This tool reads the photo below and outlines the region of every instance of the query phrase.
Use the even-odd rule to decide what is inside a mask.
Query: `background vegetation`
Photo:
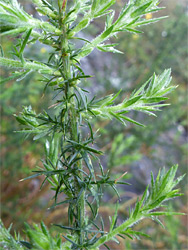
[[[187,71],[186,67],[188,58],[186,45],[187,37],[187,15],[184,1],[163,1],[162,5],[167,7],[164,11],[171,17],[146,28],[143,35],[124,34],[119,36],[119,50],[126,51],[123,56],[109,54],[104,57],[95,51],[83,61],[85,71],[96,76],[94,88],[88,84],[88,88],[98,96],[117,92],[121,87],[126,89],[129,93],[138,83],[142,83],[155,71],[158,75],[166,68],[172,67],[173,85],[179,85],[178,89],[172,93],[170,97],[172,105],[166,108],[165,112],[158,114],[158,120],[132,113],[132,117],[146,124],[148,129],[144,129],[131,125],[125,128],[115,122],[109,124],[105,121],[96,120],[95,124],[96,128],[100,127],[101,136],[98,140],[98,147],[105,149],[107,157],[102,158],[103,165],[110,167],[112,175],[128,172],[124,177],[134,184],[121,190],[121,205],[120,209],[122,216],[126,216],[126,207],[135,204],[137,196],[142,193],[149,181],[151,169],[154,173],[162,166],[168,168],[175,163],[179,163],[179,175],[186,173],[187,163],[186,150],[187,128],[187,115],[186,95]],[[36,111],[44,108],[48,108],[51,104],[45,100],[49,98],[43,98],[43,84],[37,80],[37,75],[31,74],[23,83],[12,81],[1,86],[0,98],[1,102],[1,163],[2,167],[1,184],[1,212],[3,221],[7,227],[13,222],[12,230],[21,230],[24,221],[39,223],[41,219],[48,225],[52,222],[58,222],[66,208],[60,207],[53,211],[46,210],[50,205],[49,201],[52,196],[47,184],[40,192],[41,178],[18,182],[22,178],[30,174],[31,169],[40,164],[39,160],[43,151],[43,146],[40,142],[34,143],[31,139],[23,142],[23,136],[13,132],[20,129],[12,113],[18,114],[22,109],[22,105],[27,105],[31,104]],[[145,221],[136,226],[144,229],[152,235],[152,239],[133,242],[126,241],[126,247],[122,241],[121,249],[186,249],[187,244],[186,219],[182,216],[165,218],[166,231],[154,223]],[[187,212],[187,183],[186,178],[181,183],[181,188],[186,196],[172,203],[173,208],[180,212]],[[27,50],[29,57],[36,56],[43,58],[47,57],[49,52],[47,47],[37,44],[37,49]],[[11,53],[12,40],[1,39],[2,46],[7,54]],[[86,36],[92,36],[92,32],[100,32],[102,28],[100,22],[95,22],[91,30],[87,30]],[[107,189],[104,201],[113,204],[117,200],[113,193]],[[100,212],[108,217],[113,209],[109,206],[102,207]],[[22,1],[29,12],[35,15],[35,9],[26,1]],[[1,72],[2,77],[7,77],[10,73],[2,67]],[[118,1],[119,10],[123,1]],[[114,249],[120,250],[120,246],[115,245]],[[36,54],[40,45],[40,54]]]

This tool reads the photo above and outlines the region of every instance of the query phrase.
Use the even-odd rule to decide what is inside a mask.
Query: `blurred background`
[[[119,220],[126,220],[128,208],[134,205],[138,196],[142,194],[150,180],[150,172],[157,173],[164,165],[167,169],[174,164],[179,163],[178,176],[187,172],[188,157],[187,150],[188,124],[187,119],[187,79],[188,75],[187,38],[188,12],[186,8],[186,1],[166,0],[161,5],[167,8],[161,12],[169,17],[159,22],[142,28],[143,34],[139,35],[128,33],[122,34],[118,36],[119,49],[125,54],[111,54],[95,51],[81,62],[85,73],[95,75],[93,82],[84,82],[83,85],[99,98],[106,95],[117,92],[122,89],[121,99],[143,84],[155,71],[158,75],[166,68],[172,68],[173,85],[180,85],[169,97],[171,106],[165,107],[163,111],[158,113],[157,118],[149,117],[135,112],[130,115],[148,127],[144,128],[129,124],[125,127],[115,121],[97,120],[93,121],[94,130],[100,129],[100,137],[97,142],[97,146],[106,152],[105,157],[101,158],[102,163],[105,168],[109,168],[114,177],[118,177],[127,172],[123,178],[133,185],[119,188],[121,199],[119,213]],[[1,86],[0,99],[1,125],[1,216],[6,227],[13,223],[12,232],[16,230],[22,232],[24,225],[24,221],[40,223],[41,219],[49,226],[56,222],[63,222],[67,208],[60,206],[53,210],[46,209],[52,204],[53,192],[49,190],[49,186],[45,185],[41,191],[40,188],[43,177],[20,182],[18,181],[27,176],[31,175],[31,171],[42,165],[41,160],[44,156],[43,141],[33,141],[31,137],[25,140],[21,134],[14,132],[20,129],[13,114],[18,114],[22,109],[23,105],[31,105],[36,112],[40,112],[51,105],[51,96],[49,88],[43,97],[44,86],[39,80],[39,75],[33,73],[22,81],[11,81]],[[187,216],[172,216],[161,220],[164,224],[166,229],[152,221],[146,220],[135,226],[135,230],[145,232],[151,235],[151,239],[145,238],[141,240],[122,240],[120,245],[110,245],[112,249],[122,250],[127,249],[188,249]],[[171,210],[187,213],[188,182],[186,177],[180,184],[181,192],[186,194],[179,199],[169,201],[168,205]],[[117,198],[113,191],[106,189],[100,212],[105,219],[108,226],[108,216],[112,215]],[[49,47],[40,44],[36,44],[26,49],[27,58],[45,61],[48,57]],[[103,20],[101,19],[92,24],[82,35],[91,39],[103,29]],[[11,57],[13,39],[1,38],[1,44],[7,57]],[[34,7],[30,1],[21,1],[25,9],[32,14],[36,15]],[[125,1],[117,0],[116,11],[120,11]],[[2,67],[1,72],[2,77],[9,77],[9,72]],[[153,18],[149,14],[146,18]]]

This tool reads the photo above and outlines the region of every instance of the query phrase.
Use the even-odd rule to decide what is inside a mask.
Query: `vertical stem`
[[[63,71],[65,80],[71,79],[71,65],[69,52],[69,43],[67,37],[67,29],[66,25],[63,21],[63,18],[65,14],[66,10],[67,0],[63,0],[62,7],[61,4],[62,0],[58,0],[59,10],[59,25],[62,32],[62,34],[60,38],[61,48],[61,54],[63,65]],[[76,106],[75,99],[71,98],[69,102],[70,106],[69,107],[70,131],[70,139],[74,141],[78,142],[78,128],[79,130],[78,122],[78,118],[76,112]],[[75,210],[77,218],[75,218],[75,226],[81,228],[81,229],[84,227],[85,221],[85,192],[83,191],[79,198],[79,200],[76,205]],[[80,185],[75,175],[74,181],[74,185],[75,197],[79,197],[78,196],[81,190]],[[78,236],[78,242],[81,246],[84,242],[84,233],[82,230],[76,230],[75,232]],[[68,99],[74,92],[73,93],[73,88],[69,86],[69,82],[67,81],[65,91],[65,95],[66,95]],[[75,173],[83,182],[83,175],[80,171],[76,171]],[[82,169],[82,162],[80,159],[76,164],[78,169]]]

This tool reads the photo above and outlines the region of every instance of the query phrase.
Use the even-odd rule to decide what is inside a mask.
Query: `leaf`
[[[126,29],[126,30],[132,33],[140,34],[144,32],[134,29],[128,28],[126,28]]]
[[[27,122],[23,119],[18,116],[15,116],[17,121],[21,124],[23,125],[27,125]]]
[[[144,127],[146,126],[142,124],[126,116],[120,115],[119,117],[122,119],[126,120],[137,125],[142,126],[140,127]]]
[[[103,152],[99,150],[92,148],[93,147],[84,146],[84,149],[88,151],[88,152],[92,152],[96,154],[103,155]]]
[[[112,33],[114,26],[115,25],[112,25],[100,35],[100,39],[103,40],[104,40]]]
[[[71,231],[76,231],[74,230],[79,231],[81,230],[78,228],[66,226],[61,225],[57,224],[53,224],[53,225],[63,229],[67,229]]]
[[[178,215],[187,215],[185,213],[173,212],[159,211],[155,212],[151,212],[147,215],[145,216],[159,216],[163,215],[167,216]]]
[[[82,20],[72,31],[72,32],[77,33],[87,27],[90,21],[90,18],[86,18]]]
[[[130,235],[130,234],[134,237],[138,238],[139,240],[138,236],[143,236],[149,238],[151,237],[147,234],[140,232],[132,230],[130,228],[126,230],[120,233],[123,234],[128,235],[126,234]],[[133,241],[133,238],[132,239]]]
[[[48,237],[50,236],[48,231],[43,221],[41,221],[41,228],[43,233]]]
[[[87,123],[90,130],[91,139],[94,140],[93,131],[90,123],[89,122]]]
[[[77,91],[79,95],[80,96],[85,108],[86,111],[87,109],[87,104],[86,97],[82,90],[78,87],[75,87],[75,88]]]
[[[70,204],[71,203],[75,200],[73,199],[69,199],[62,201],[63,202],[56,203],[49,208],[50,209],[54,208],[54,207],[68,203]]]
[[[155,18],[147,20],[143,20],[136,23],[135,26],[147,25],[148,24],[160,21],[161,20],[167,18],[167,16],[162,16],[164,17]]]
[[[138,102],[139,98],[140,100],[142,96],[140,95],[141,96],[137,96],[132,98],[127,101],[124,101],[123,104],[123,108],[126,108],[132,105],[137,102]]]
[[[64,235],[62,235],[65,239],[72,243],[74,247],[80,247],[75,243],[75,242],[68,237]],[[79,248],[77,248],[77,249],[78,249]]]
[[[105,45],[102,44],[100,45],[99,46],[98,44],[97,49],[103,52],[109,52],[122,54],[124,53],[118,50],[113,48],[113,46],[107,45],[103,44]]]
[[[137,8],[135,11],[131,13],[131,17],[133,18],[139,15],[143,15],[145,10],[154,2],[152,1],[149,2]]]
[[[119,25],[117,24],[121,24],[121,22],[124,18],[129,12],[131,10],[132,6],[130,3],[128,6],[126,4],[122,9],[122,10],[119,15],[119,16],[115,22],[114,25],[117,26]]]
[[[41,175],[42,175],[42,173],[38,173],[33,175],[20,180],[19,179],[20,182],[33,178],[37,177]]]
[[[26,34],[26,35],[21,46],[20,51],[19,53],[22,54],[27,44],[32,31],[32,28],[30,28]]]
[[[137,198],[137,201],[135,209],[132,217],[135,219],[136,218],[140,208],[140,203]]]
[[[82,152],[84,153],[81,153],[84,161],[92,177],[94,178],[94,169],[91,161],[87,153],[86,152]]]
[[[145,190],[143,195],[142,196],[141,200],[140,201],[140,208],[142,206],[145,200],[147,200],[148,191],[149,187],[149,185],[148,185]]]
[[[20,241],[21,244],[25,247],[27,247],[27,249],[32,249],[32,244],[28,242],[24,241]]]
[[[158,217],[153,217],[152,215],[152,220],[156,221],[161,227],[165,229],[165,227],[161,221],[160,221]]]
[[[92,3],[91,10],[91,14],[94,15],[96,10],[97,10],[98,7],[100,3],[100,0],[93,0]]]
[[[116,0],[110,0],[106,1],[100,1],[100,4],[99,2],[95,9],[94,15],[95,19],[97,17],[99,17],[103,15],[107,14],[111,12],[111,10],[107,10],[114,4],[115,4]]]
[[[114,229],[116,224],[118,211],[119,205],[119,203],[117,203],[116,206],[115,213],[113,217],[112,216],[112,220],[110,224],[110,231],[109,229],[110,232]]]

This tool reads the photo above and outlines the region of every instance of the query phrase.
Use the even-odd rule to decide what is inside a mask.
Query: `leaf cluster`
[[[17,132],[22,133],[26,133],[24,134],[28,135],[32,133],[37,135],[32,139],[36,140],[50,134],[51,133],[60,132],[62,131],[61,120],[56,117],[56,115],[53,119],[45,110],[43,114],[36,114],[36,112],[32,110],[31,106],[27,107],[24,107],[23,111],[21,112],[20,116],[16,115],[15,116],[17,121],[22,125],[24,125],[25,129]]]
[[[177,87],[174,86],[169,86],[171,79],[171,69],[164,71],[161,75],[157,76],[155,74],[145,83],[138,90],[133,92],[129,98],[125,98],[121,103],[117,105],[113,105],[115,100],[120,93],[120,91],[115,95],[110,95],[98,100],[93,100],[89,103],[88,107],[88,111],[96,116],[101,116],[99,117],[110,119],[115,118],[119,121],[125,125],[125,121],[130,121],[128,122],[134,123],[138,125],[143,126],[143,125],[136,121],[126,116],[131,110],[135,111],[139,111],[147,113],[147,114],[155,116],[154,111],[159,111],[161,107],[168,105],[164,101],[168,99],[168,98],[164,96]]]
[[[94,48],[96,48],[104,52],[110,52],[119,53],[119,51],[113,48],[118,44],[105,44],[104,42],[111,37],[116,36],[120,32],[126,31],[136,33],[142,33],[135,28],[157,21],[165,17],[163,17],[150,19],[150,20],[145,19],[144,15],[149,14],[147,13],[156,12],[162,8],[157,7],[159,1],[129,1],[129,3],[124,5],[121,12],[116,20],[114,20],[115,12],[107,9],[116,2],[114,1],[102,1],[104,0],[99,1],[95,0],[97,1],[93,1],[90,12],[86,14],[82,21],[85,24],[80,27],[78,31],[74,29],[73,30],[75,33],[87,27],[88,24],[92,17],[97,18],[103,15],[107,15],[106,20],[105,26],[105,30],[98,36],[91,41],[92,42],[87,44],[82,48],[82,52],[76,57],[79,59],[86,56],[91,53]],[[87,24],[84,22],[88,19]],[[88,16],[90,16],[89,21]]]
[[[168,211],[165,211],[166,206],[163,205],[163,203],[170,199],[183,195],[179,191],[179,189],[174,189],[179,182],[183,179],[184,175],[176,179],[175,178],[178,166],[176,164],[167,171],[163,168],[162,172],[159,171],[155,181],[152,172],[151,175],[151,184],[147,186],[147,187],[140,200],[137,200],[136,204],[134,209],[130,210],[129,215],[127,220],[119,226],[115,224],[115,220],[117,223],[117,212],[115,213],[113,221],[111,224],[111,230],[105,235],[101,236],[98,240],[92,247],[98,247],[110,240],[118,241],[116,236],[127,237],[133,239],[134,237],[138,238],[138,236],[149,236],[133,230],[132,229],[133,225],[139,222],[145,218],[150,218],[156,221],[164,227],[160,220],[159,221],[158,216],[163,215],[168,216],[178,214],[184,215],[181,213],[172,212]],[[156,209],[161,207],[163,209],[159,211],[155,211]]]
[[[2,221],[0,219],[0,249],[7,249],[20,250],[24,250],[24,248],[23,248],[21,243],[20,242],[20,236],[15,233],[14,237],[12,236],[10,232],[12,225],[10,225],[8,229],[5,228]]]
[[[29,239],[29,242],[25,241],[20,241],[21,243],[25,248],[26,249],[33,249],[37,250],[41,249],[48,249],[61,250],[62,248],[61,239],[60,235],[55,236],[57,237],[52,237],[52,235],[51,235],[43,222],[41,222],[40,228],[37,224],[33,224],[33,228],[32,228],[27,224],[25,223],[26,230],[25,231],[25,232]]]
[[[23,10],[23,9],[17,1],[18,0],[12,0],[4,1],[0,0],[0,26],[1,36],[10,35],[16,35],[26,31],[30,29],[37,29],[48,30],[55,31],[55,28],[47,22],[44,22],[37,19],[33,17]],[[36,38],[40,38],[40,34],[36,31],[32,31],[32,35]]]

